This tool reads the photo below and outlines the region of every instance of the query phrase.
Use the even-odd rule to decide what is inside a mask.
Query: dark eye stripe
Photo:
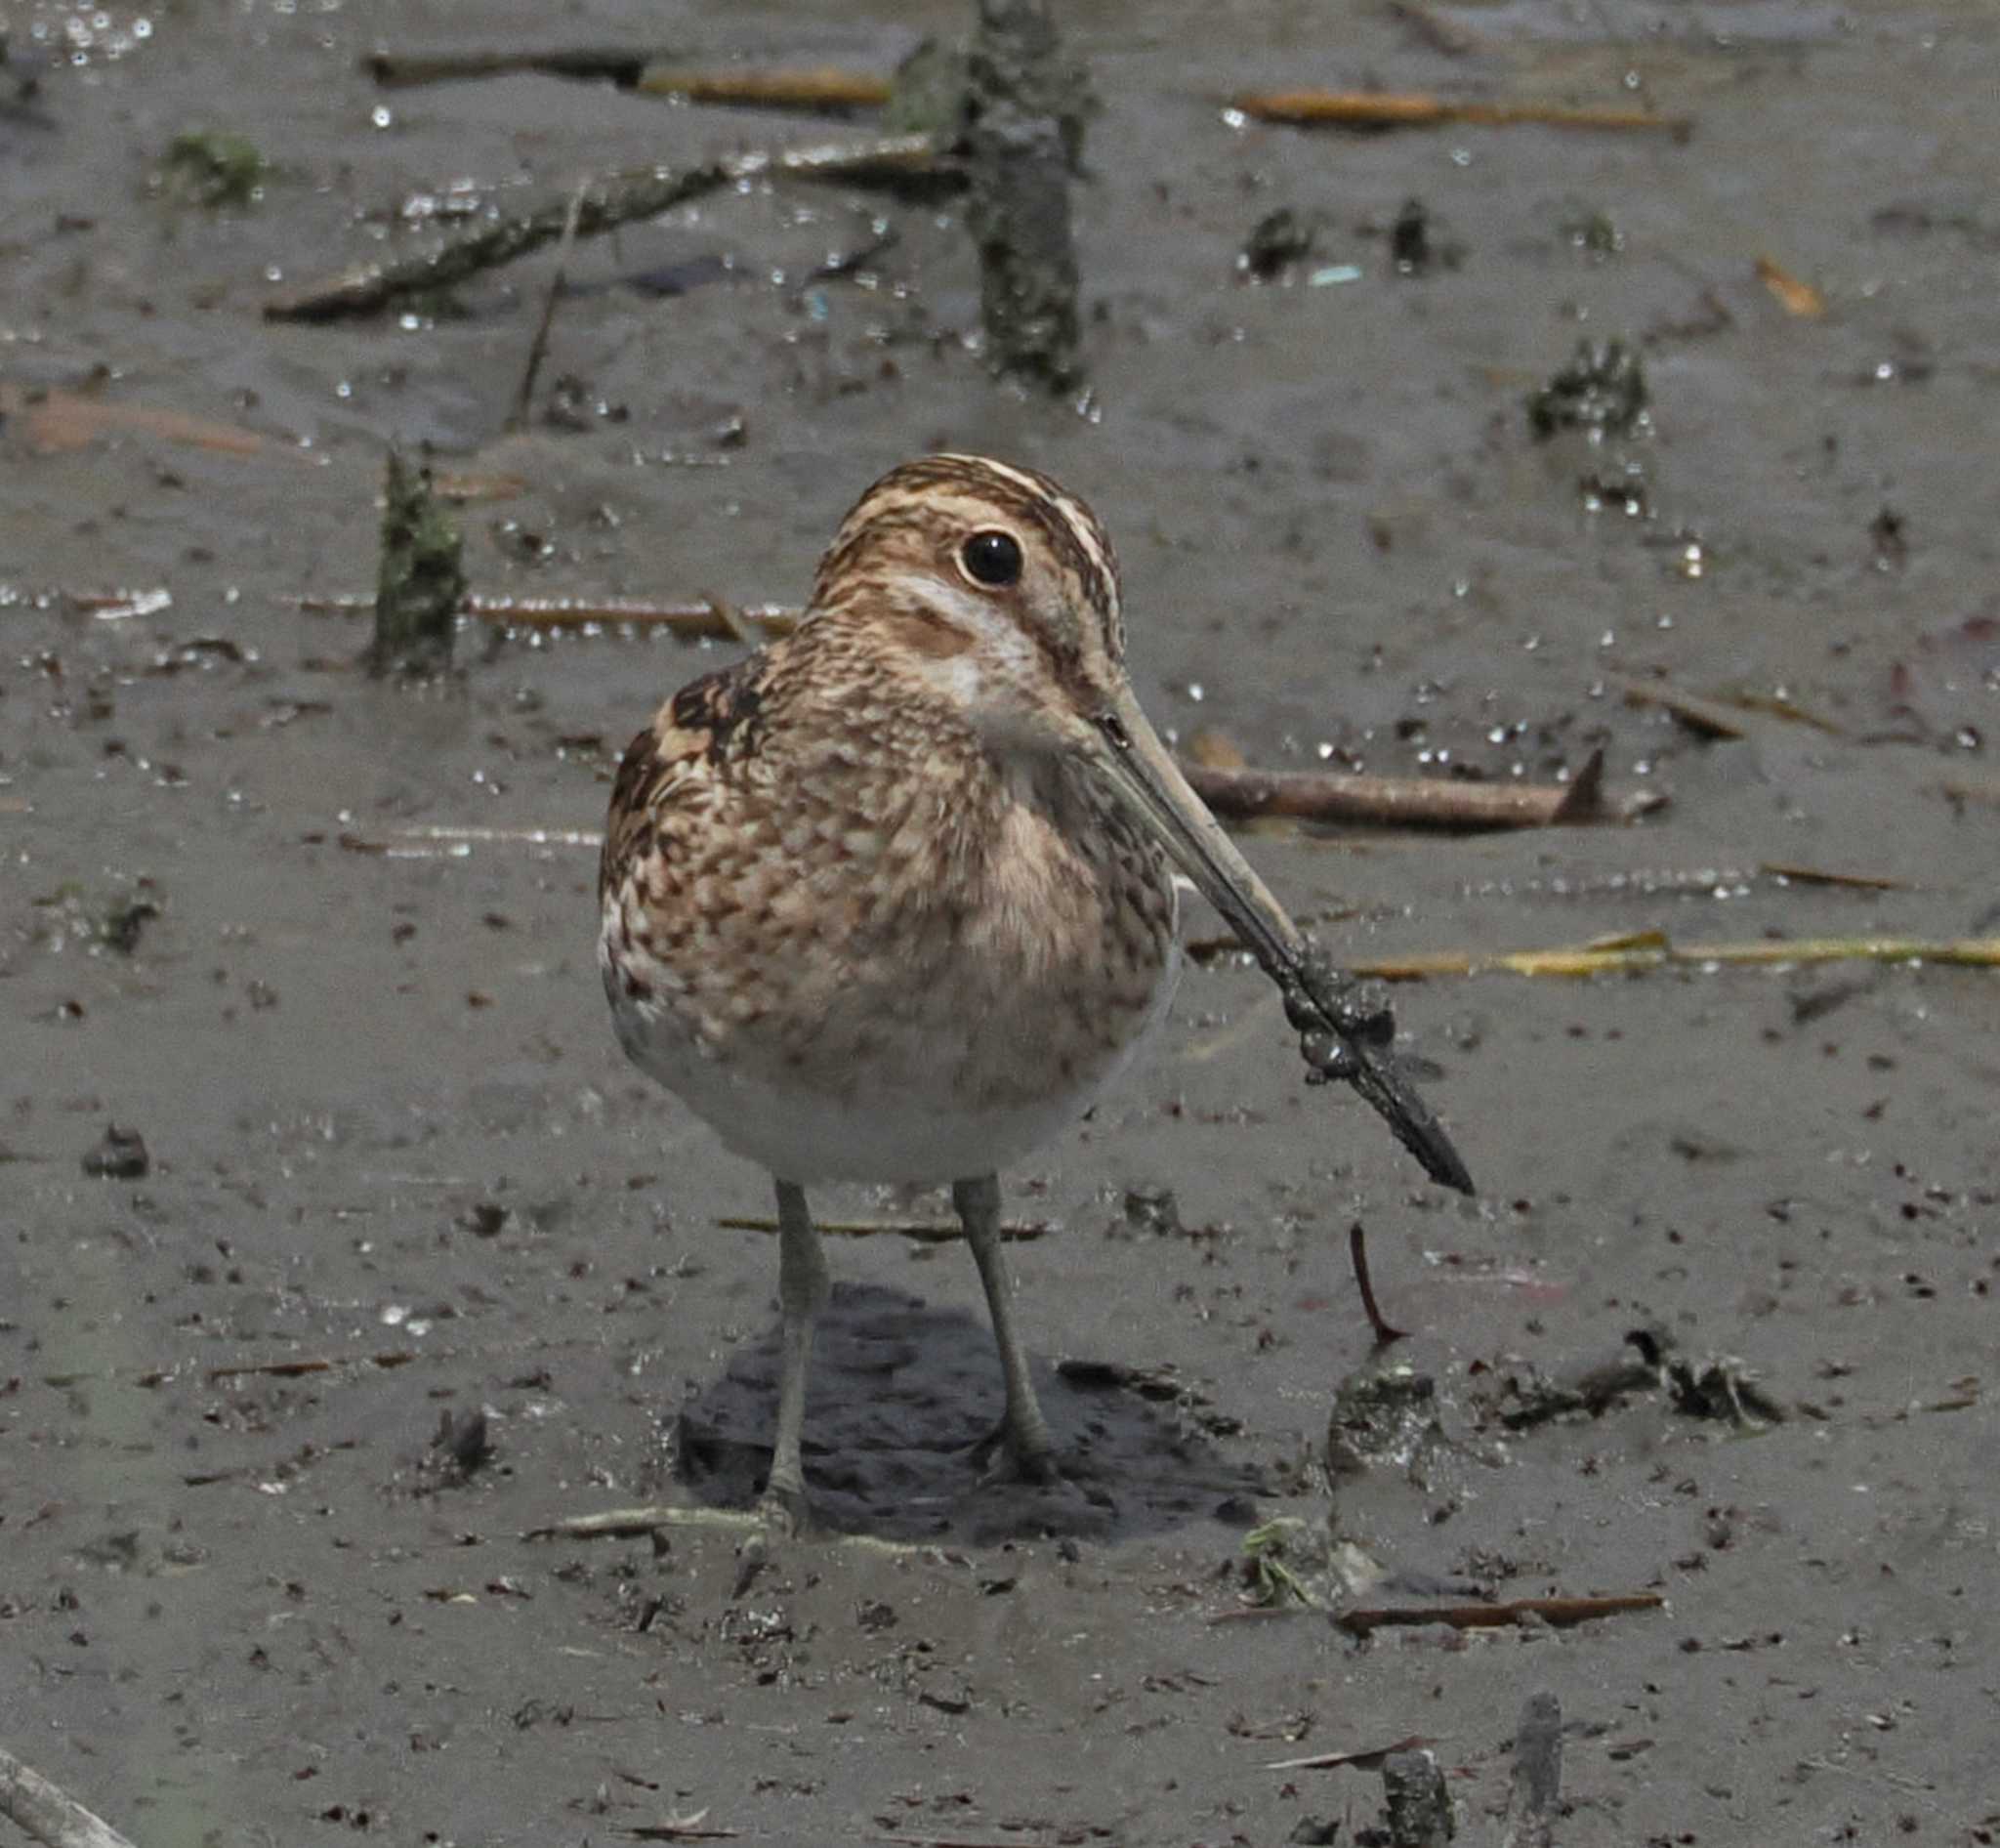
[[[1115,553],[1107,533],[1088,507],[1047,477],[1028,469],[975,456],[937,454],[900,465],[876,482],[854,507],[820,567],[822,583],[863,542],[865,533],[898,518],[897,500],[938,487],[952,488],[983,504],[995,517],[1033,531],[1043,541],[1058,567],[1073,579],[1096,617],[1102,644],[1113,659],[1123,659],[1124,632]],[[926,511],[912,509],[912,524],[923,525]]]

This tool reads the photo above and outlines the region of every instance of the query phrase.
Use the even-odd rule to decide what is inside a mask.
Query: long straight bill
[[[1096,764],[1111,790],[1155,836],[1288,996],[1303,992],[1326,1017],[1327,1031],[1341,1042],[1341,1070],[1435,1179],[1470,1194],[1473,1186],[1461,1158],[1427,1105],[1385,1054],[1342,1032],[1317,988],[1309,943],[1187,781],[1127,687],[1095,721],[1104,744]]]

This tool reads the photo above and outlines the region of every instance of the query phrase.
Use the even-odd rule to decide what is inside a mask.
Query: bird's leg
[[[1010,1281],[1001,1247],[999,1184],[995,1174],[955,1182],[952,1197],[984,1287],[1005,1381],[1006,1407],[1000,1435],[1013,1471],[1025,1481],[1050,1482],[1057,1477],[1053,1443],[1031,1382],[1026,1357],[1013,1319]]]
[[[768,1520],[789,1533],[805,1525],[808,1509],[801,1449],[808,1374],[814,1318],[827,1300],[829,1285],[826,1262],[802,1186],[778,1179],[776,1186],[780,1239],[781,1371],[776,1429],[772,1460],[760,1510]]]

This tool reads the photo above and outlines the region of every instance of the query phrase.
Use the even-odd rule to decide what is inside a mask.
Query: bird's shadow
[[[1204,1431],[1229,1427],[1169,1373],[1143,1371],[1106,1363],[1033,1361],[1034,1381],[1065,1480],[1053,1487],[985,1479],[972,1452],[999,1419],[1005,1393],[990,1329],[961,1310],[936,1308],[905,1292],[874,1284],[840,1283],[815,1325],[804,1443],[805,1467],[815,1522],[835,1531],[906,1541],[947,1540],[982,1545],[1056,1533],[1108,1540],[1136,1537],[1216,1518],[1241,1523],[1264,1487],[1255,1470],[1222,1457]],[[683,1479],[699,1499],[720,1507],[747,1507],[756,1500],[769,1468],[777,1393],[779,1343],[777,1328],[738,1349],[721,1377],[682,1407],[677,1459]]]

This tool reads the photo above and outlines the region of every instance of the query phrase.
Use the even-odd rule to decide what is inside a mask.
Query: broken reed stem
[[[460,534],[433,495],[428,470],[406,468],[398,450],[392,445],[387,458],[378,586],[374,607],[375,625],[368,660],[370,671],[378,675],[394,672],[412,677],[439,674],[450,667],[457,615],[467,595]]]
[[[969,187],[965,221],[978,254],[981,279],[981,323],[996,371],[1060,395],[1082,383],[1079,274],[1072,235],[1069,181],[1080,152],[1086,81],[1062,51],[1052,8],[1043,0],[979,0],[975,30],[967,62],[962,145]]]
[[[566,280],[568,264],[576,236],[578,221],[589,181],[588,176],[578,186],[570,201],[554,268],[527,357],[508,429],[518,431],[524,429],[529,421],[533,389],[546,354],[557,307]]]
[[[1363,1307],[1379,1349],[1406,1337],[1407,1332],[1389,1323],[1380,1309],[1373,1287],[1365,1246],[1365,1231],[1361,1222],[1356,1221],[1350,1227],[1349,1247],[1351,1262]]]
[[[1734,739],[1746,736],[1751,727],[1745,715],[1760,712],[1814,728],[1833,735],[1845,735],[1842,726],[1788,699],[1771,695],[1748,693],[1729,699],[1712,698],[1684,692],[1661,680],[1612,676],[1627,705],[1659,707],[1699,735]]]
[[[859,1238],[886,1235],[902,1237],[923,1243],[943,1243],[963,1239],[963,1228],[956,1223],[897,1221],[825,1220],[814,1218],[815,1229],[825,1235]],[[768,1216],[730,1215],[719,1217],[715,1223],[722,1229],[742,1230],[773,1235],[779,1231],[778,1221]],[[1040,1239],[1052,1230],[1045,1222],[1004,1223],[999,1230],[1003,1240],[1018,1241]]]
[[[1586,977],[1609,973],[1635,973],[1671,966],[1788,966],[1850,960],[1933,963],[1963,967],[2000,967],[2000,938],[1942,940],[1896,937],[1857,937],[1673,945],[1659,932],[1646,932],[1578,946],[1513,952],[1448,951],[1354,962],[1352,972],[1360,977],[1388,981],[1413,981],[1435,976],[1463,976],[1498,972],[1542,977]]]
[[[1562,1752],[1562,1724],[1561,1702],[1553,1693],[1542,1691],[1530,1695],[1523,1703],[1516,1731],[1506,1820],[1500,1848],[1553,1848],[1555,1820],[1560,1810]]]
[[[795,69],[705,68],[663,63],[646,66],[634,87],[643,94],[680,97],[693,103],[817,111],[837,111],[880,107],[889,102],[894,85],[888,77],[828,67]]]
[[[1576,106],[1531,103],[1508,104],[1447,98],[1422,93],[1382,93],[1302,90],[1241,93],[1229,99],[1227,106],[1260,121],[1299,126],[1328,126],[1369,130],[1457,125],[1503,126],[1530,125],[1598,130],[1638,131],[1666,130],[1684,141],[1693,128],[1690,118],[1662,116],[1648,110],[1610,106]]]
[[[1470,782],[1456,779],[1394,777],[1355,773],[1237,769],[1189,764],[1183,767],[1189,782],[1217,816],[1237,819],[1274,816],[1327,822],[1467,829],[1577,824],[1604,819],[1603,749],[1595,751],[1571,784],[1558,786]]]
[[[135,1848],[130,1840],[21,1761],[0,1749],[0,1812],[45,1848]]]
[[[660,166],[636,173],[608,175],[586,186],[578,200],[565,199],[522,215],[500,215],[468,232],[423,252],[355,270],[334,280],[266,300],[263,312],[266,319],[322,321],[373,313],[405,296],[445,289],[560,239],[574,216],[575,236],[595,236],[749,180],[789,177],[850,180],[932,172],[939,163],[935,142],[927,135],[888,136],[851,146],[751,151],[682,169]]]
[[[1339,1614],[1333,1621],[1354,1635],[1363,1637],[1379,1627],[1441,1624],[1458,1629],[1494,1628],[1516,1624],[1525,1617],[1534,1617],[1560,1627],[1624,1614],[1663,1609],[1667,1600],[1659,1593],[1640,1593],[1602,1596],[1527,1598],[1495,1603],[1428,1606],[1355,1607]]]
[[[727,605],[717,598],[668,603],[638,599],[527,599],[472,594],[464,600],[463,613],[495,626],[557,632],[609,627],[667,628],[684,639],[742,640],[749,631],[761,631],[763,640],[791,633],[803,613],[796,606],[773,604]],[[372,612],[373,598],[347,595],[327,597],[295,597],[285,600],[294,608],[311,614],[354,615]]]

